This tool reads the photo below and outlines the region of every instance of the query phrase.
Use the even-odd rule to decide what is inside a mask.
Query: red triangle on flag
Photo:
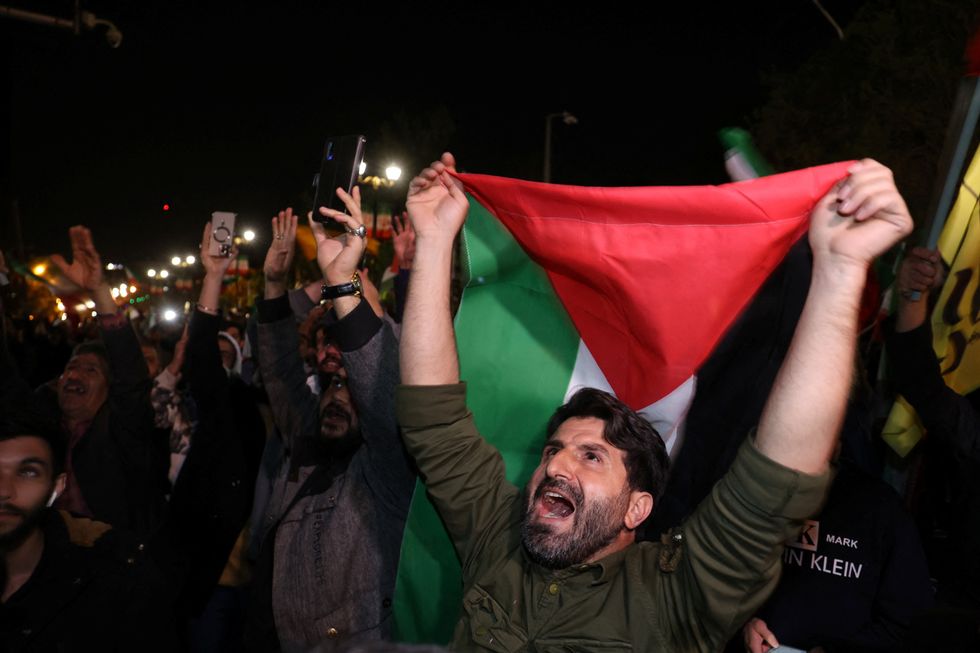
[[[467,191],[501,221],[530,256],[545,269],[560,300],[618,397],[634,409],[641,409],[668,394],[696,371],[726,330],[791,247],[807,230],[810,211],[819,199],[846,174],[850,161],[719,186],[604,188],[553,185],[484,175],[459,174]]]

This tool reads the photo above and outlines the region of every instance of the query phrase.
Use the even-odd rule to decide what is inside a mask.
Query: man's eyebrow
[[[580,448],[587,451],[591,451],[598,452],[609,456],[609,449],[600,443],[586,443],[581,445],[580,444]]]
[[[559,449],[564,448],[564,443],[560,440],[556,438],[551,438],[544,444],[543,449],[548,449],[546,448],[553,447]]]
[[[22,465],[29,465],[33,464],[43,466],[41,467],[49,468],[50,466],[49,462],[42,458],[36,457],[31,457],[23,459],[20,463]]]

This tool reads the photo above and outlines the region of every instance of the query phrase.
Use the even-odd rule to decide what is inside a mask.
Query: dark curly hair
[[[594,417],[602,420],[605,424],[603,438],[616,448],[625,452],[625,465],[630,489],[648,492],[653,496],[655,501],[659,499],[666,483],[669,461],[663,440],[653,426],[634,411],[611,394],[594,388],[582,388],[554,413],[547,426],[547,438],[551,437],[565,421],[571,418]]]
[[[64,469],[67,443],[58,426],[31,396],[8,396],[0,398],[0,441],[25,436],[36,437],[46,442],[51,450],[53,476],[60,474]]]

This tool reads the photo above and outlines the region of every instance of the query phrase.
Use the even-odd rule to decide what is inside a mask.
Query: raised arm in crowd
[[[774,385],[755,437],[744,444],[732,468],[692,516],[661,543],[635,543],[635,530],[650,513],[662,487],[666,463],[663,446],[654,430],[612,396],[591,389],[578,393],[551,418],[540,464],[523,495],[506,481],[499,454],[480,438],[465,404],[452,325],[449,294],[453,242],[463,223],[469,205],[448,153],[412,180],[407,206],[416,234],[416,249],[400,344],[404,386],[399,389],[399,417],[409,449],[463,564],[464,606],[452,645],[459,650],[543,648],[560,643],[581,647],[630,646],[639,650],[717,650],[763,601],[776,582],[782,544],[819,505],[827,484],[829,462],[843,417],[855,349],[858,309],[869,263],[911,231],[911,219],[887,169],[872,160],[861,161],[813,210],[809,237],[814,257],[812,281],[805,308],[788,355]]]
[[[390,638],[395,574],[403,530],[415,477],[412,466],[402,447],[394,412],[394,390],[399,378],[396,342],[390,326],[367,300],[357,268],[365,247],[359,194],[356,188],[352,195],[337,190],[350,215],[324,209],[320,212],[341,222],[349,232],[339,240],[329,239],[321,224],[311,221],[322,279],[321,294],[333,304],[326,318],[331,352],[314,367],[317,382],[310,385],[300,352],[296,323],[287,294],[288,275],[295,252],[297,217],[287,210],[272,219],[273,240],[265,259],[265,299],[258,304],[260,367],[283,448],[263,520],[256,526],[261,543],[254,579],[247,639],[251,650],[298,650],[321,643],[321,650],[337,650],[355,641]]]

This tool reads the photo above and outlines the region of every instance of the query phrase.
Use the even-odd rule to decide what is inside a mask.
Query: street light
[[[246,229],[243,233],[243,237],[246,242],[251,242],[255,239],[256,235],[254,231],[250,229]]]
[[[387,178],[393,182],[397,182],[401,176],[402,172],[401,168],[394,164],[390,164],[385,170],[385,174]]]
[[[545,121],[545,133],[544,160],[543,181],[550,184],[551,178],[551,164],[552,120],[557,117],[561,117],[565,125],[570,126],[578,123],[578,118],[567,111],[556,113],[547,114]]]
[[[185,261],[187,265],[193,265],[196,261],[196,257],[193,255],[189,255],[185,257]]]
[[[173,309],[166,309],[163,313],[164,319],[168,321],[174,321],[177,317],[177,311]]]
[[[173,256],[171,259],[171,264],[174,266],[179,266],[181,263],[181,258],[178,256]]]
[[[160,279],[161,278],[168,278],[169,274],[169,270],[164,269],[159,272]]]
[[[152,278],[156,277],[157,273],[156,269],[150,268],[149,270],[148,268],[147,273],[146,273],[148,277]]]

